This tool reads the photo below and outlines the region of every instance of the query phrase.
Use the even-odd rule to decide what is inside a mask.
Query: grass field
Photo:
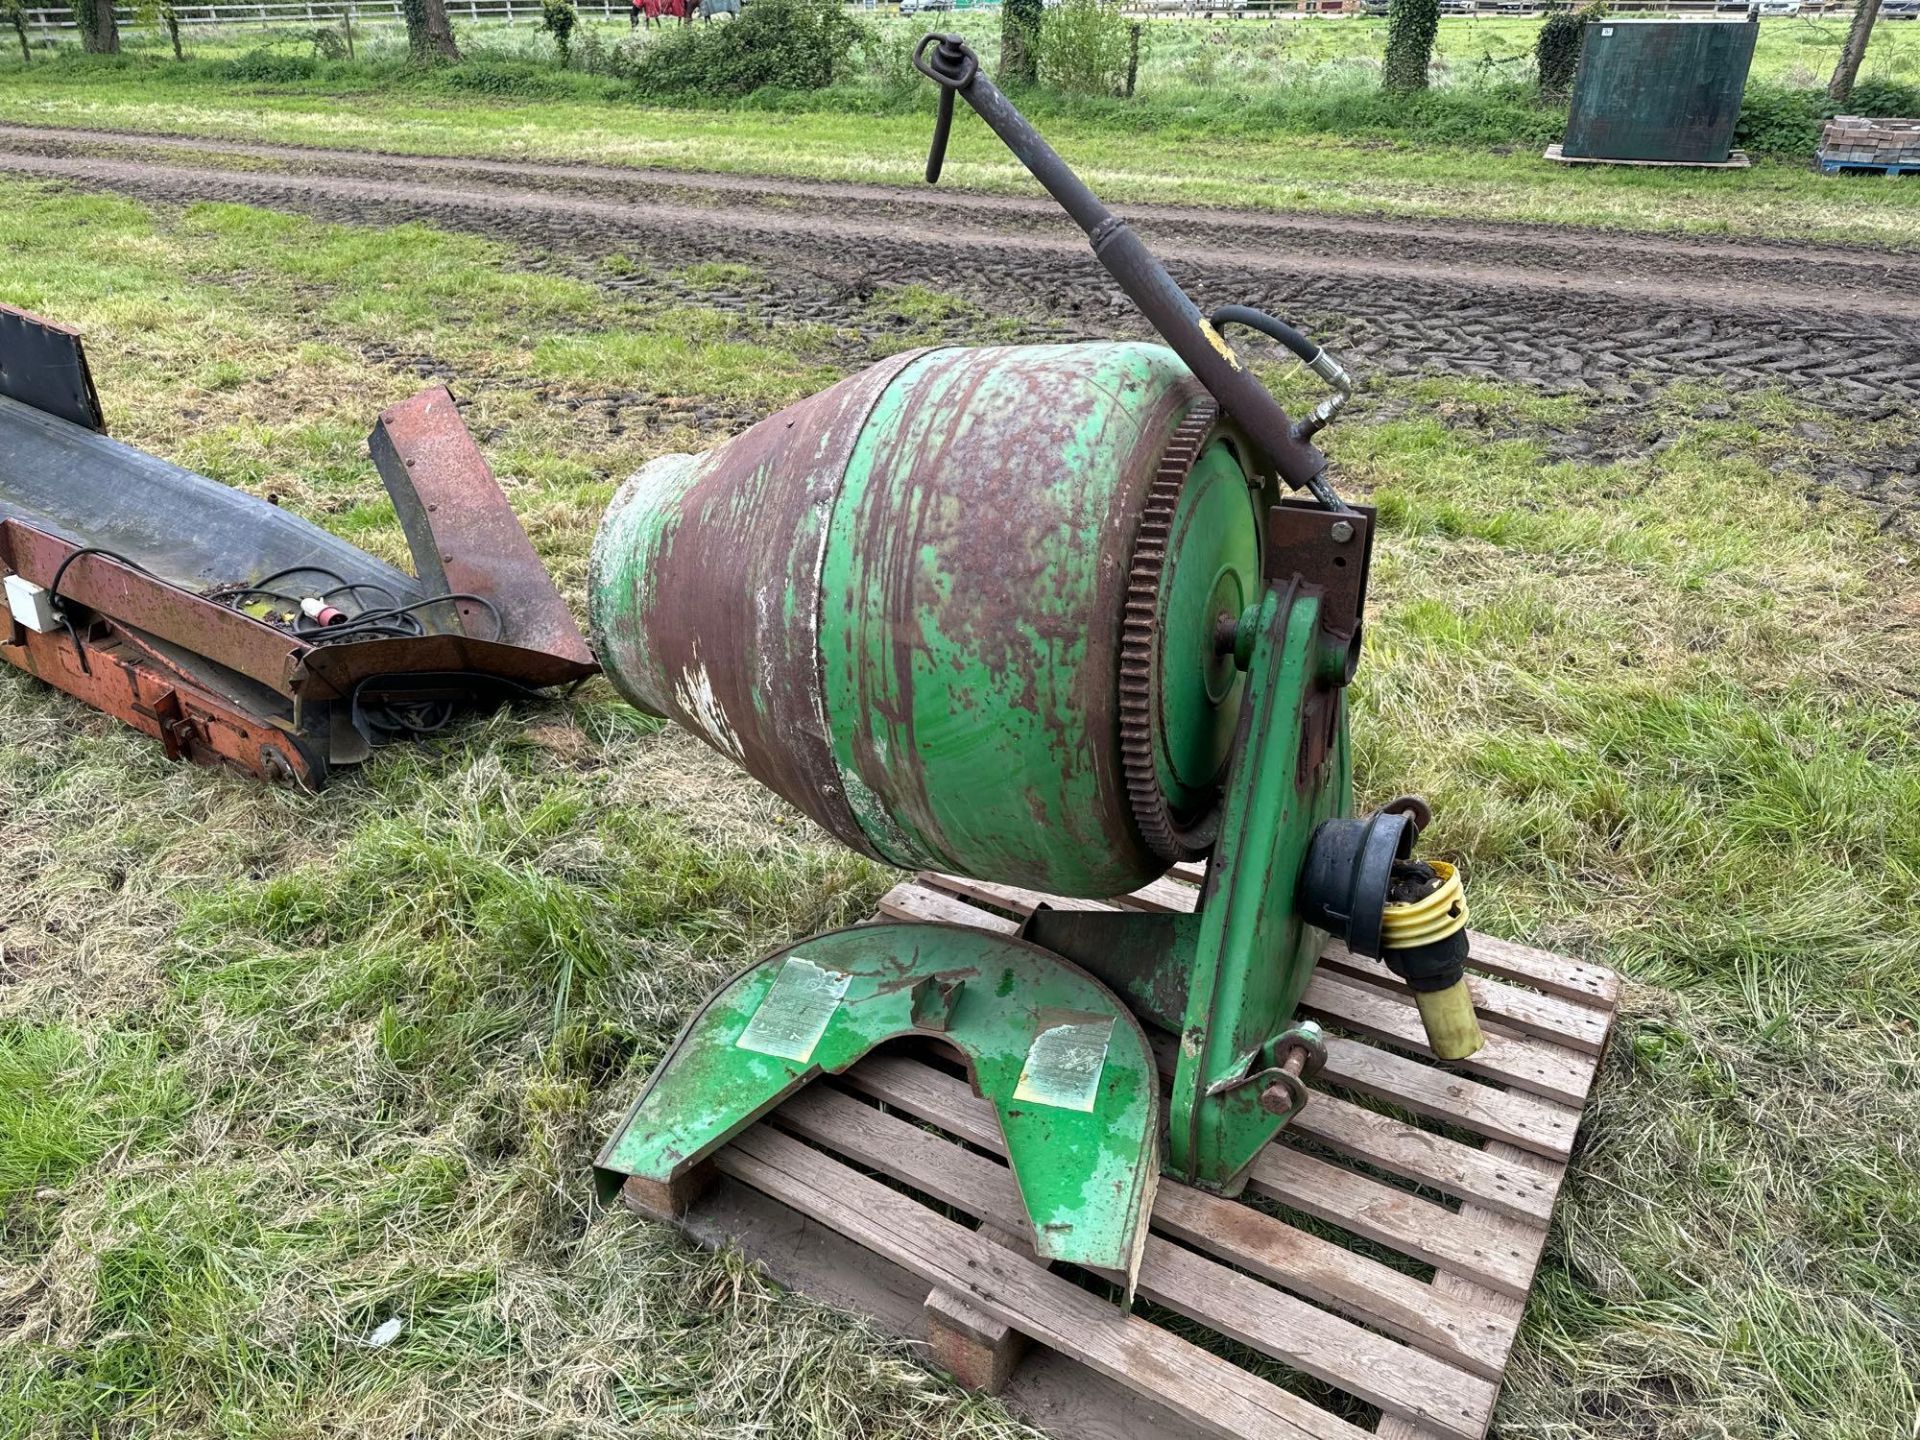
[[[691,1005],[725,973],[791,937],[863,915],[888,881],[684,737],[638,717],[597,684],[572,701],[470,724],[435,744],[391,750],[318,798],[167,764],[157,747],[15,675],[0,675],[0,844],[12,881],[0,897],[0,1436],[479,1436],[1000,1437],[1025,1433],[994,1404],[948,1389],[875,1334],[627,1215],[589,1216],[588,1160]],[[1842,428],[1786,397],[1678,389],[1620,426],[1618,463],[1551,459],[1582,407],[1516,387],[1431,379],[1370,386],[1331,440],[1342,478],[1384,521],[1355,737],[1367,799],[1415,789],[1436,804],[1435,848],[1466,866],[1481,927],[1616,965],[1633,981],[1500,1412],[1506,1436],[1789,1436],[1812,1440],[1908,1440],[1920,1361],[1920,637],[1913,534],[1795,480],[1811,450],[1872,449],[1912,416]],[[716,439],[703,405],[769,409],[971,307],[930,294],[881,295],[837,329],[729,317],[699,303],[702,289],[751,286],[738,267],[695,267],[642,294],[523,270],[498,246],[426,230],[360,231],[233,206],[154,210],[126,200],[0,182],[0,297],[82,325],[116,434],[312,517],[397,560],[405,547],[362,447],[373,414],[433,373],[449,375],[537,546],[577,606],[592,526],[617,480],[651,455]]]
[[[1441,216],[1920,246],[1920,186],[1815,173],[1808,150],[1731,173],[1555,166],[1539,157],[1560,121],[1521,96],[1534,21],[1446,19],[1440,29],[1441,82],[1415,124],[1381,122],[1374,59],[1384,42],[1384,21],[1155,22],[1140,99],[1130,102],[1034,96],[1025,101],[1095,188],[1113,200],[1218,203],[1291,210]],[[639,105],[610,78],[527,66],[551,46],[528,27],[472,26],[464,42],[475,63],[433,76],[403,73],[393,32],[362,34],[362,64],[321,63],[312,75],[226,66],[265,44],[273,55],[310,61],[312,32],[189,34],[194,59],[181,68],[142,39],[139,53],[116,65],[0,59],[0,121],[244,138],[412,153],[570,159],[627,165],[917,183],[932,122],[933,96],[912,81],[903,56],[917,23],[896,18],[880,22],[884,41],[845,84],[823,94],[722,108]],[[1844,28],[1834,19],[1764,22],[1756,74],[1773,84],[1803,87],[1825,76]],[[944,183],[997,191],[1031,191],[1032,182],[981,125],[958,125]],[[1881,25],[1862,77],[1911,85],[1920,74],[1920,26]],[[956,21],[993,53],[992,18],[968,15]],[[638,42],[618,23],[585,25],[609,46]]]

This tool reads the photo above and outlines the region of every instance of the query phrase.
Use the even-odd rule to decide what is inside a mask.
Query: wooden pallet
[[[1573,165],[1612,165],[1634,167],[1677,168],[1750,169],[1751,161],[1746,151],[1735,149],[1730,151],[1727,160],[1720,162],[1699,162],[1601,157],[1571,156],[1564,155],[1561,143],[1552,143],[1543,151],[1543,158],[1557,163]]]
[[[1619,987],[1611,971],[1475,934],[1473,991],[1489,1043],[1468,1062],[1446,1069],[1426,1052],[1411,995],[1381,964],[1330,947],[1303,1002],[1329,1031],[1329,1057],[1310,1105],[1257,1160],[1244,1198],[1232,1201],[1165,1179],[1158,1190],[1133,1313],[1035,1260],[993,1112],[953,1067],[932,1055],[881,1054],[803,1091],[716,1156],[718,1175],[680,1222],[702,1244],[737,1244],[782,1282],[927,1345],[930,1363],[968,1385],[1002,1393],[1016,1410],[1062,1440],[1190,1440],[1190,1436],[1343,1440],[1369,1431],[1227,1356],[1264,1357],[1378,1412],[1371,1433],[1399,1440],[1477,1440],[1486,1432],[1584,1104],[1609,1034]],[[1115,908],[946,876],[922,875],[884,897],[881,918],[959,923],[1010,934],[1037,903]],[[1198,870],[1187,867],[1117,903],[1124,908],[1190,911],[1198,901]]]
[[[1863,160],[1831,159],[1822,154],[1817,158],[1822,172],[1829,175],[1848,173],[1883,174],[1889,176],[1920,174],[1920,160],[1884,162]]]

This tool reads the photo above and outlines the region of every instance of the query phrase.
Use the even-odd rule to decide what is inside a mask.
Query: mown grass
[[[1215,26],[1155,21],[1148,82],[1134,102],[1031,93],[1021,99],[1090,182],[1111,200],[1197,202],[1342,213],[1448,216],[1911,246],[1920,245],[1920,189],[1895,183],[1818,175],[1809,166],[1820,93],[1810,80],[1830,67],[1836,20],[1764,24],[1754,126],[1786,151],[1739,173],[1554,166],[1539,151],[1561,131],[1560,112],[1536,105],[1521,73],[1532,21],[1443,21],[1441,85],[1421,101],[1383,105],[1370,67],[1380,41],[1374,20],[1247,22]],[[469,64],[438,72],[413,71],[395,55],[393,36],[372,40],[361,62],[313,62],[309,33],[197,40],[187,66],[148,52],[105,63],[66,55],[25,68],[0,56],[0,120],[446,155],[482,155],[919,184],[934,99],[904,61],[913,22],[894,19],[848,81],[816,96],[766,95],[730,107],[637,105],[625,80],[528,63],[547,43],[528,30],[482,27],[468,39]],[[1033,182],[982,125],[957,125],[944,183],[993,191],[1031,192]],[[1912,86],[1920,56],[1899,25],[1882,26],[1865,75],[1869,82]],[[991,21],[967,14],[957,19],[992,53]],[[630,43],[621,27],[587,25],[603,47]],[[264,41],[285,64],[242,59]]]
[[[0,845],[14,878],[0,905],[0,1436],[183,1435],[1011,1436],[1025,1433],[995,1405],[944,1387],[875,1333],[624,1214],[589,1218],[587,1162],[690,1007],[721,975],[789,938],[863,915],[887,880],[691,742],[590,687],[576,700],[469,724],[434,744],[389,751],[318,798],[167,764],[156,747],[17,676],[0,676]],[[1346,487],[1382,513],[1368,656],[1354,703],[1366,796],[1419,789],[1436,802],[1438,850],[1465,863],[1480,926],[1622,967],[1632,983],[1502,1404],[1510,1435],[1906,1437],[1920,1358],[1920,739],[1915,544],[1846,498],[1799,484],[1807,411],[1790,398],[1675,387],[1645,413],[1631,460],[1553,462],[1550,438],[1592,418],[1577,397],[1430,378],[1369,387],[1330,441]],[[860,358],[846,338],[742,317],[687,320],[684,299],[523,272],[500,247],[422,229],[367,232],[225,206],[169,210],[9,183],[0,188],[0,296],[83,324],[116,432],[402,554],[361,441],[373,412],[444,365],[528,527],[576,604],[591,527],[615,480],[646,457],[723,434],[671,401],[767,409]],[[967,324],[972,306],[928,290],[876,296],[875,315]],[[711,356],[738,344],[766,357],[758,375]],[[526,377],[563,341],[567,360],[530,392]],[[688,284],[753,288],[757,277],[713,271]],[[1893,435],[1863,428],[1824,444],[1869,447]],[[644,336],[679,342],[652,368]]]

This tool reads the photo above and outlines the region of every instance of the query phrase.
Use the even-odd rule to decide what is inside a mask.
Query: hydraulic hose
[[[1226,324],[1239,324],[1256,330],[1283,345],[1310,366],[1323,352],[1321,348],[1290,324],[1253,307],[1237,304],[1217,307],[1209,318],[1216,329]]]
[[[1209,318],[1216,330],[1230,324],[1237,324],[1256,330],[1281,344],[1305,363],[1309,369],[1332,387],[1336,393],[1323,401],[1303,420],[1293,426],[1296,438],[1307,440],[1330,422],[1352,394],[1352,379],[1336,359],[1290,324],[1250,306],[1235,304],[1218,307]]]

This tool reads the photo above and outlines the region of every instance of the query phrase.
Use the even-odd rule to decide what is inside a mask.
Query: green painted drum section
[[[664,1182],[679,1176],[819,1074],[841,1072],[885,1040],[919,1032],[948,1042],[968,1059],[976,1088],[995,1108],[1038,1253],[1053,1260],[1135,1275],[1159,1168],[1160,1079],[1144,1033],[1119,999],[1089,973],[1032,944],[961,926],[910,924],[865,926],[812,937],[745,970],[712,996],[686,1027],[596,1165],[605,1177],[640,1176]]]
[[[854,847],[906,868],[935,868],[1067,895],[1102,898],[1132,890],[1163,872],[1134,819],[1120,752],[1120,658],[1129,561],[1157,472],[1175,431],[1207,398],[1176,355],[1157,344],[1091,344],[926,351],[892,359],[764,422],[708,455],[656,462],[615,500],[596,544],[589,598],[596,648],[610,678],[634,702],[686,725]],[[1215,670],[1206,632],[1223,573],[1251,597],[1259,563],[1247,550],[1251,506],[1230,451],[1218,444],[1203,458],[1200,499],[1182,519],[1199,550],[1169,573],[1179,672],[1190,688],[1175,709],[1167,762],[1183,810],[1201,802],[1232,735],[1234,677]],[[1229,701],[1218,709],[1204,700],[1210,684]]]
[[[1255,494],[1228,446],[1217,442],[1200,455],[1183,488],[1171,529],[1168,563],[1161,580],[1159,717],[1156,769],[1161,788],[1178,814],[1213,804],[1233,746],[1244,682],[1230,652],[1222,655],[1216,641],[1221,621],[1235,622],[1261,589],[1261,544]]]
[[[822,577],[821,643],[835,751],[849,801],[872,845],[901,866],[957,869],[1073,895],[1110,896],[1144,882],[1162,868],[1141,845],[1118,767],[1117,670],[1125,556],[1168,431],[1192,406],[1192,381],[1169,351],[1136,344],[930,353],[907,369],[880,399],[855,449],[831,526]]]

